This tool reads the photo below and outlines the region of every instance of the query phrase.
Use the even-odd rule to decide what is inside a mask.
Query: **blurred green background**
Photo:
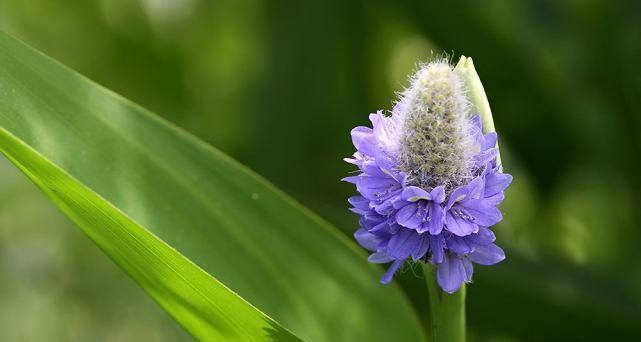
[[[495,229],[509,258],[497,267],[476,267],[475,282],[468,290],[468,321],[470,341],[566,341],[641,340],[641,238],[639,201],[641,193],[641,1],[391,1],[131,0],[74,1],[52,0],[0,0],[0,28],[96,81],[168,119],[252,168],[351,235],[358,220],[345,209],[353,187],[338,180],[352,169],[340,159],[352,153],[348,130],[367,121],[367,114],[378,109],[390,109],[397,91],[402,89],[416,62],[443,53],[472,56],[490,99],[501,140],[505,169],[516,177],[503,206],[505,220]],[[3,158],[0,162],[0,341],[169,341],[190,339],[144,293],[45,199],[43,195]],[[422,313],[426,311],[422,282],[408,269],[400,278]]]

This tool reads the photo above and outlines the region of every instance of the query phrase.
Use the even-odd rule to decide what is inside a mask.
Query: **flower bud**
[[[408,175],[410,183],[429,190],[443,184],[448,191],[462,184],[471,178],[471,158],[473,154],[473,143],[469,137],[470,104],[466,97],[465,87],[459,76],[445,60],[425,64],[411,79],[411,85],[402,93],[400,101],[403,112],[398,113],[402,121],[402,132],[400,136],[400,169]]]

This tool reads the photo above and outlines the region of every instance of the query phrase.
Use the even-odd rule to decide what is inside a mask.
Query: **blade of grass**
[[[254,173],[213,148],[167,123],[136,105],[108,91],[4,34],[0,34],[0,124],[12,139],[4,139],[1,148],[18,165],[29,165],[30,156],[10,145],[20,142],[104,201],[103,205],[114,208],[150,234],[173,248],[196,265],[301,338],[320,341],[387,340],[424,340],[424,335],[414,311],[398,286],[380,286],[377,281],[382,270],[367,263],[364,253],[333,227],[300,205]],[[209,316],[201,306],[187,302],[174,306],[163,305],[164,297],[183,298],[171,284],[160,285],[166,293],[138,280],[148,276],[134,273],[145,271],[137,267],[125,268],[130,263],[143,261],[112,255],[123,246],[113,246],[104,250],[126,270],[173,316],[190,317],[201,315],[188,329],[207,323],[209,331],[236,314]],[[96,233],[107,228],[88,219],[83,229]],[[74,211],[72,218],[78,220],[88,213]],[[119,240],[103,239],[102,244],[121,244]],[[43,171],[29,169],[30,175],[39,175]],[[69,215],[72,207],[62,208]],[[208,302],[217,303],[215,297]]]
[[[22,171],[73,221],[102,249],[139,284],[175,319],[196,338],[203,340],[247,340],[264,341],[276,336],[284,340],[295,341],[299,339],[223,285],[185,257],[139,225],[95,193],[88,189],[23,143],[0,126],[0,151],[6,156]]]

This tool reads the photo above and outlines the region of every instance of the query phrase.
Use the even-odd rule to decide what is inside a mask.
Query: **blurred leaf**
[[[188,331],[196,338],[204,340],[214,339],[237,340],[267,340],[269,336],[276,333],[291,340],[299,340],[286,330],[231,291],[196,265],[113,206],[25,144],[5,129],[0,127],[0,150],[21,170],[44,191],[47,196],[134,279]]]
[[[139,107],[100,87],[4,34],[0,35],[0,150],[24,172],[117,263],[126,271],[166,310],[196,337],[201,339],[294,338],[291,334],[269,318],[273,318],[302,338],[313,340],[423,340],[424,336],[417,318],[398,286],[380,286],[377,281],[380,270],[368,264],[363,253],[328,224],[298,204],[258,176],[221,153],[161,120]],[[225,285],[266,313],[267,317],[228,289]]]

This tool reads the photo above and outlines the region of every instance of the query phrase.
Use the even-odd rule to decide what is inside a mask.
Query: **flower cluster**
[[[441,288],[449,294],[457,291],[462,283],[471,281],[473,268],[472,262],[483,265],[492,265],[506,258],[503,250],[494,244],[495,236],[490,227],[501,221],[502,215],[497,207],[505,197],[503,193],[513,178],[502,172],[497,162],[497,135],[493,132],[484,134],[480,117],[474,114],[467,98],[464,85],[450,65],[443,60],[426,64],[412,77],[410,87],[405,90],[389,116],[380,111],[369,116],[373,127],[356,127],[351,131],[352,140],[357,152],[345,161],[358,166],[359,174],[343,179],[356,185],[359,195],[349,198],[351,210],[360,216],[360,227],[354,235],[359,244],[372,252],[368,260],[374,263],[393,263],[381,279],[381,283],[389,283],[396,272],[409,259],[437,265],[437,280]]]

